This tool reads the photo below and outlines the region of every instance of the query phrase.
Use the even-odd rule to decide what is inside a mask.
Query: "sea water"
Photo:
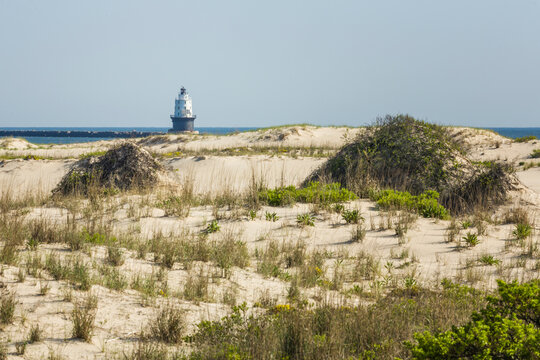
[[[5,130],[39,130],[62,131],[111,131],[109,132],[122,131],[159,132],[167,133],[168,128],[156,127],[136,127],[132,128],[122,127],[34,127],[5,127],[0,129]],[[88,142],[104,140],[109,140],[112,138],[68,137],[39,137],[29,136],[24,138],[28,141],[37,144],[62,144]],[[492,130],[506,137],[515,138],[532,135],[540,139],[540,127],[493,127],[484,129]],[[225,135],[240,132],[260,129],[257,127],[196,127],[195,130],[201,134],[205,134]]]

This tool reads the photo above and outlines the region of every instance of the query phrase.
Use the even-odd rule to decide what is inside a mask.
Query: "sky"
[[[322,125],[365,125],[386,114],[407,113],[420,119],[444,125],[463,125],[481,127],[540,127],[540,0],[460,0],[444,1],[422,0],[286,0],[261,1],[105,0],[0,0],[0,127],[18,126],[115,127],[170,127],[175,98],[182,84],[190,91],[198,127],[216,126],[259,127],[298,123]]]

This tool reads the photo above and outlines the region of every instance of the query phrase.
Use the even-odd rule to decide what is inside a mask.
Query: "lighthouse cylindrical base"
[[[175,117],[171,116],[171,119],[173,124],[173,128],[168,131],[170,133],[179,132],[190,131],[194,131],[194,123],[195,117]]]

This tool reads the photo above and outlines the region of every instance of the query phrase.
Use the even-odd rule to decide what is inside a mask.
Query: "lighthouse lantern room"
[[[194,121],[196,117],[193,113],[192,108],[192,100],[186,89],[182,87],[175,102],[174,115],[171,115],[170,117],[173,123],[173,128],[168,131],[171,133],[187,131],[194,131]]]

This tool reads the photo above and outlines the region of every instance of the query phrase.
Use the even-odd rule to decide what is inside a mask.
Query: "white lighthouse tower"
[[[186,131],[194,131],[194,121],[196,117],[193,113],[192,108],[192,100],[186,89],[182,87],[175,102],[174,115],[170,116],[173,123],[173,128],[168,130],[170,133]]]

